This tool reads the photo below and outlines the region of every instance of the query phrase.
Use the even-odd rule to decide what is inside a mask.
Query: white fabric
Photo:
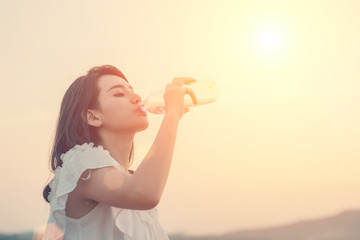
[[[88,180],[91,176],[91,169],[113,166],[127,173],[116,160],[112,158],[108,151],[104,150],[102,146],[95,147],[93,143],[84,143],[82,146],[78,145],[61,155],[63,165],[56,168],[54,179],[50,184],[51,191],[49,195],[50,205],[50,214],[44,235],[43,240],[57,240],[61,239],[66,240],[123,240],[168,240],[168,236],[159,223],[157,209],[143,210],[121,209],[103,203],[99,203],[87,214],[79,219],[74,219],[66,216],[65,210],[68,194],[74,190],[79,179]],[[89,168],[90,170],[89,175],[85,177],[81,178],[82,173]]]

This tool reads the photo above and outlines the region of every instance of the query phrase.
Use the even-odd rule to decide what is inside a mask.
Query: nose
[[[140,103],[141,102],[141,98],[138,94],[134,93],[131,95],[131,100],[130,98],[131,103],[136,104]]]

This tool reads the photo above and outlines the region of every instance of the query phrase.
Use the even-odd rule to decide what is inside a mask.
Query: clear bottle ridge
[[[190,96],[187,93],[184,98],[185,107],[193,107],[214,102],[218,99],[219,93],[218,87],[216,83],[212,80],[202,80],[189,84],[185,84],[184,87],[192,89],[195,95],[197,100],[197,104],[194,104]],[[165,104],[163,96],[165,92],[162,90],[153,93],[144,100],[142,104],[142,109],[150,112],[154,114],[165,114]]]

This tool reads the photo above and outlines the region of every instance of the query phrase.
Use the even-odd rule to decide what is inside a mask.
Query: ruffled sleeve
[[[58,166],[54,172],[55,175],[53,180],[49,185],[52,191],[49,193],[50,207],[50,217],[47,225],[55,225],[58,229],[55,237],[54,235],[56,231],[45,231],[45,239],[58,239],[60,234],[65,232],[65,228],[66,224],[65,219],[65,210],[68,194],[74,190],[79,179],[84,171],[98,168],[113,166],[121,166],[116,160],[112,158],[108,151],[101,146],[94,147],[94,143],[85,143],[82,145],[77,145],[64,154],[60,157],[63,162],[62,167]]]

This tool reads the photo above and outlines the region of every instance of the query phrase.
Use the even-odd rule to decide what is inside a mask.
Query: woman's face
[[[100,90],[98,98],[99,105],[95,111],[96,116],[100,119],[102,128],[107,130],[125,132],[125,131],[132,132],[136,132],[141,131],[147,128],[149,124],[147,118],[147,114],[139,110],[139,105],[141,101],[141,97],[139,95],[135,94],[130,84],[120,77],[113,75],[103,75],[98,80],[98,86]]]

